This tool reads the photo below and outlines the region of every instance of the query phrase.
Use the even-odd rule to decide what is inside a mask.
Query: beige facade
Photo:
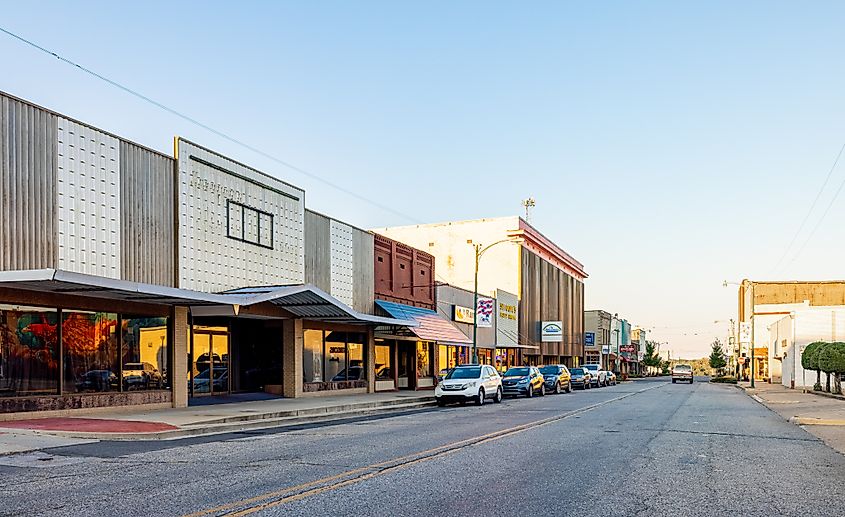
[[[752,353],[754,357],[751,367],[756,380],[780,383],[783,377],[783,348],[774,346],[770,342],[770,327],[793,312],[814,308],[833,308],[845,306],[845,281],[759,281],[743,280],[738,290],[738,320],[741,327],[745,326],[749,331],[750,339],[746,342],[740,339],[739,354],[750,364]]]

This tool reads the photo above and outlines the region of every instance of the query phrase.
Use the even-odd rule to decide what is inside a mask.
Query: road
[[[508,400],[500,405],[455,407],[288,430],[257,431],[165,442],[105,442],[52,449],[39,453],[0,457],[0,515],[333,515],[625,515],[830,515],[845,511],[845,459],[797,426],[790,424],[733,387],[707,384],[676,385],[657,379],[624,383],[614,387],[532,399]]]

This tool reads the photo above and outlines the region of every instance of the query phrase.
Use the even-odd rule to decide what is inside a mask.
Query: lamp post
[[[754,359],[755,335],[755,320],[754,316],[755,310],[755,299],[754,292],[755,282],[746,279],[740,283],[723,281],[723,287],[726,287],[730,284],[739,286],[745,289],[750,287],[751,297],[751,340],[749,348],[750,348],[750,387],[755,388],[755,363]],[[739,303],[742,303],[740,314],[740,326],[743,322],[745,300],[744,291],[742,299]],[[742,344],[740,341],[739,346],[740,353],[742,348]]]
[[[473,336],[472,359],[472,364],[478,364],[477,343],[478,294],[478,284],[479,264],[481,256],[489,249],[499,244],[507,242],[521,244],[524,240],[515,236],[510,238],[502,239],[484,247],[481,243],[476,243],[468,238],[467,243],[474,247],[475,257],[474,282],[473,321]]]

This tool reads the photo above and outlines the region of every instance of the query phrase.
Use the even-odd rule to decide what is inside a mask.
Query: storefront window
[[[348,367],[347,376],[347,380],[366,380],[366,371],[364,361],[364,348],[365,336],[358,333],[348,333],[347,344]]]
[[[391,347],[386,345],[375,345],[375,374],[376,380],[393,380],[393,372],[391,358]]]
[[[121,347],[122,373],[122,385],[124,390],[132,390],[161,389],[169,386],[169,350],[167,328],[167,318],[149,318],[129,316],[124,316],[122,320]]]
[[[326,338],[326,378],[333,382],[343,381],[347,380],[347,374],[346,369],[347,365],[346,348],[346,333],[342,332],[329,332]]]
[[[334,331],[304,330],[304,382],[335,382],[361,380],[366,380],[366,371],[364,355],[366,336],[365,334]]]
[[[304,353],[303,358],[304,378],[304,382],[323,382],[323,331],[319,330],[304,330]]]
[[[116,391],[120,390],[117,341],[117,313],[101,313],[62,311],[62,343],[64,358],[63,393]]]
[[[56,310],[39,308],[0,305],[0,396],[52,395],[58,393],[58,385],[59,353],[57,327],[58,314]]]
[[[433,345],[431,343],[421,342],[417,344],[417,369],[419,377],[433,377],[432,350]]]

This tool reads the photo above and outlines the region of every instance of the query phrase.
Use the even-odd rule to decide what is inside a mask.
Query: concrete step
[[[70,438],[121,441],[138,441],[169,440],[195,436],[211,435],[252,430],[289,427],[310,423],[328,422],[347,418],[395,412],[422,410],[436,405],[433,396],[430,400],[426,399],[403,404],[385,404],[342,411],[324,412],[300,415],[266,418],[243,421],[223,422],[183,427],[179,429],[147,433],[101,433],[66,431],[53,431],[37,430],[17,431],[21,434],[46,435]]]

